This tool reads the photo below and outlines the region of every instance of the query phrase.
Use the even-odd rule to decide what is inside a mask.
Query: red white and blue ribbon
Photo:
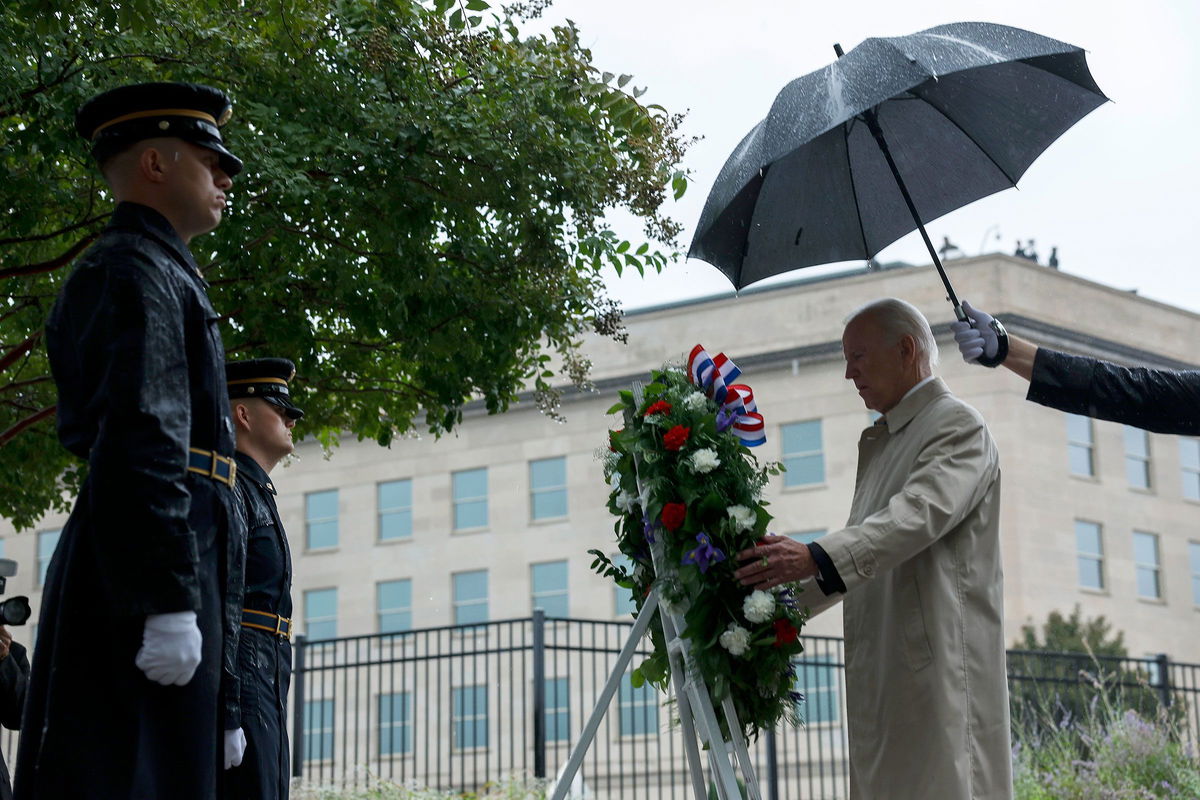
[[[748,385],[731,383],[741,375],[740,369],[723,352],[712,358],[699,343],[691,351],[687,364],[687,371],[690,381],[722,407],[718,417],[718,427],[723,430],[731,418],[733,432],[746,447],[762,445],[766,440],[764,419],[757,411],[752,391]]]

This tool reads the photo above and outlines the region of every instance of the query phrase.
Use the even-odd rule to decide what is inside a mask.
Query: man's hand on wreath
[[[815,577],[819,572],[807,545],[795,541],[788,537],[767,534],[755,547],[741,551],[735,558],[743,565],[733,573],[743,585],[765,590],[782,584]]]

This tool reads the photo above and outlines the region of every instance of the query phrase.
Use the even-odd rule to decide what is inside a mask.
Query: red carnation
[[[648,416],[659,413],[666,414],[670,412],[672,408],[672,404],[660,400],[649,406],[644,413],[644,416]]]
[[[613,445],[615,438],[619,435],[624,432],[624,428],[613,431],[609,431],[609,436],[610,442],[608,448],[611,452],[618,452]]]
[[[686,506],[682,503],[668,503],[664,505],[661,514],[661,521],[663,526],[669,531],[673,531],[679,528],[683,523],[686,516]]]
[[[690,428],[678,425],[668,431],[664,436],[663,442],[666,449],[670,451],[677,451],[681,449],[688,440],[690,433]]]
[[[774,622],[775,636],[774,646],[778,648],[796,641],[800,632],[786,619],[778,619]]]

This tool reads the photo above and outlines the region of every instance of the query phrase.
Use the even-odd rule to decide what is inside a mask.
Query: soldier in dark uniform
[[[219,225],[227,192],[242,163],[224,147],[219,128],[229,117],[230,101],[221,91],[196,84],[127,85],[95,97],[78,111],[75,128],[88,141],[117,205],[107,226],[70,274],[49,316],[44,337],[58,393],[57,424],[61,444],[86,462],[88,473],[48,568],[16,771],[16,798],[157,798],[211,800],[216,794],[221,761],[218,693],[221,669],[224,548],[233,511],[234,435],[225,395],[224,354],[215,312],[187,243]]]
[[[268,358],[229,362],[226,366],[231,412],[237,434],[237,512],[245,517],[246,540],[244,582],[232,581],[229,595],[243,597],[238,643],[236,690],[225,692],[226,730],[241,726],[247,745],[242,763],[226,772],[226,796],[232,800],[281,800],[287,797],[290,777],[287,726],[287,702],[291,673],[291,560],[287,537],[276,509],[276,489],[268,475],[279,462],[293,451],[292,428],[304,413],[291,402],[288,385],[295,372],[293,363],[286,359]]]
[[[14,641],[12,635],[4,626],[0,624],[0,724],[12,730],[20,730],[30,667],[25,647]],[[2,754],[0,754],[0,800],[11,800],[12,796],[11,778]]]

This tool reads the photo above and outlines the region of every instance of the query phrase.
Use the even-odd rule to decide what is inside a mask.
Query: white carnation
[[[632,513],[637,506],[637,497],[627,492],[621,491],[616,496],[614,502],[618,509],[625,513]]]
[[[746,652],[749,646],[750,638],[749,631],[735,623],[730,623],[726,631],[720,635],[719,640],[722,647],[735,656],[739,656]]]
[[[611,475],[610,484],[612,491],[616,491],[620,490],[622,477],[620,473],[614,470]]]
[[[717,455],[716,451],[710,448],[705,448],[693,452],[690,457],[692,471],[702,474],[710,472],[722,463]]]
[[[689,411],[699,411],[705,409],[707,405],[707,399],[705,395],[700,392],[693,392],[683,399],[683,404]]]
[[[748,621],[755,624],[763,623],[772,619],[774,615],[775,605],[775,599],[773,595],[765,591],[755,590],[744,599],[743,606],[743,614]]]
[[[729,516],[733,521],[738,531],[747,531],[753,529],[757,521],[757,517],[754,511],[747,507],[740,505],[735,505],[727,508],[727,512]]]

